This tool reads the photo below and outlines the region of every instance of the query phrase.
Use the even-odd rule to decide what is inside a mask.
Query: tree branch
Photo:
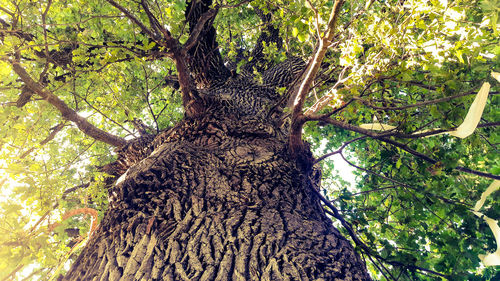
[[[439,161],[432,158],[411,148],[404,144],[395,141],[385,137],[381,137],[380,140],[393,145],[400,148],[409,153],[417,157],[430,163],[435,164]],[[456,166],[458,167],[453,168],[459,171],[476,175],[497,180],[500,180],[500,176],[487,173],[470,169],[470,168],[460,166]]]
[[[120,137],[111,134],[96,127],[90,123],[84,118],[79,115],[64,102],[51,92],[43,89],[43,86],[33,80],[31,76],[26,71],[17,61],[9,61],[13,67],[13,69],[29,89],[44,99],[56,108],[61,113],[63,117],[75,123],[80,130],[87,135],[95,139],[117,147],[122,146],[126,144],[126,140]]]
[[[268,68],[269,63],[265,57],[264,52],[264,44],[271,45],[269,44],[275,43],[278,50],[282,50],[282,40],[279,33],[279,29],[274,26],[272,22],[272,14],[275,10],[274,8],[266,14],[262,10],[258,8],[254,8],[254,10],[257,15],[261,20],[263,24],[263,29],[262,29],[254,47],[251,52],[248,56],[242,56],[242,59],[247,59],[246,63],[242,66],[241,71],[253,75],[254,69],[258,72],[262,72]],[[236,62],[238,64],[239,57]]]
[[[396,134],[395,130],[388,130],[381,133],[377,133],[371,130],[352,125],[341,121],[330,118],[328,118],[328,115],[323,116],[321,115],[315,115],[313,116],[304,116],[303,119],[304,122],[311,121],[321,121],[335,126],[341,128],[351,131],[363,134],[372,138],[377,139],[384,137],[391,136]]]
[[[305,121],[303,117],[302,109],[307,95],[311,88],[313,82],[320,68],[323,59],[334,35],[337,19],[344,0],[336,0],[333,5],[325,34],[325,36],[319,40],[316,51],[313,57],[309,62],[304,73],[298,81],[302,81],[299,83],[295,83],[291,90],[290,97],[287,106],[292,109],[292,123],[290,133],[289,143],[292,154],[296,155],[301,151],[303,146],[302,139],[302,128]]]
[[[14,278],[17,272],[21,270],[24,266],[24,264],[19,264],[14,270],[9,273],[6,277],[1,280],[1,281],[14,280]]]
[[[148,28],[125,8],[119,4],[112,0],[106,0],[111,4],[118,9],[133,22],[139,26],[143,32],[147,34],[158,44],[170,50],[169,54],[175,63],[178,74],[178,78],[181,89],[183,104],[186,114],[187,115],[192,117],[200,114],[203,110],[203,106],[199,97],[194,89],[194,85],[191,79],[191,73],[186,62],[186,50],[182,48],[178,40],[172,37],[169,31],[160,25],[157,20],[152,14],[144,1],[141,1],[141,4],[145,10],[153,28],[161,31],[163,38],[158,34]]]
[[[53,128],[52,127],[52,132],[43,140],[39,143],[41,147],[47,143],[52,140],[53,140],[57,133],[63,129],[65,125],[65,124],[61,122]],[[35,148],[36,147],[32,147],[22,154],[20,157],[22,159],[29,155]]]
[[[447,97],[431,100],[420,102],[419,103],[400,106],[386,107],[381,107],[373,105],[368,101],[362,99],[358,97],[353,97],[353,99],[357,100],[371,108],[378,110],[384,110],[391,111],[402,110],[415,107],[419,107],[438,103],[443,102],[449,101],[457,98],[474,94],[477,94],[477,91],[470,91],[468,92],[463,93],[456,95]]]
[[[212,0],[192,0],[187,2],[185,14],[186,21],[189,23],[189,29],[190,37],[183,48],[187,53],[187,66],[190,71],[197,88],[206,88],[225,80],[231,75],[229,70],[225,66],[219,50],[218,44],[216,40],[216,31],[212,24],[213,15],[212,17],[210,10],[217,12],[217,9],[211,9]]]
[[[356,141],[366,138],[366,136],[362,136],[348,141],[343,144],[339,149],[330,153],[328,153],[322,156],[315,160],[314,164],[316,164],[321,161],[333,155],[341,153],[346,146]]]
[[[183,46],[183,50],[187,51],[193,48],[197,42],[206,22],[210,19],[216,16],[216,15],[218,11],[217,9],[209,9],[209,10],[202,14],[198,20],[198,21],[195,26],[190,33],[190,36]]]
[[[349,222],[347,222],[339,212],[337,208],[329,201],[325,198],[315,189],[311,189],[316,196],[331,210],[330,214],[341,222],[342,225],[346,230],[356,244],[358,246],[362,248],[365,252],[365,253],[378,259],[382,259],[385,263],[397,266],[402,267],[418,270],[436,275],[444,278],[449,279],[449,276],[435,271],[420,267],[412,265],[410,265],[395,261],[390,261],[383,258],[379,255],[373,250],[368,247],[365,243],[361,241],[354,231]]]
[[[142,31],[150,36],[152,40],[159,41],[160,39],[158,35],[157,35],[151,30],[147,27],[138,19],[133,15],[125,8],[116,2],[112,0],[105,0],[119,10],[128,18],[135,24],[140,27]]]
[[[412,149],[406,145],[390,139],[387,137],[392,136],[407,136],[404,134],[399,134],[393,130],[389,130],[382,133],[376,133],[370,130],[361,128],[353,125],[329,118],[323,118],[320,116],[309,116],[303,119],[305,123],[305,121],[322,121],[347,130],[357,132],[369,137],[380,140],[384,142],[388,143],[400,148],[421,159],[433,164],[437,163],[438,161],[424,154]],[[466,167],[458,166],[453,169],[464,172],[488,178],[500,180],[500,176],[495,175],[479,171],[473,170]],[[427,133],[417,134],[420,136],[429,135],[433,135],[438,133],[441,131],[432,131]]]

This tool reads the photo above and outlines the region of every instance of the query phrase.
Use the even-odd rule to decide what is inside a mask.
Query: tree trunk
[[[63,280],[370,280],[364,264],[347,240],[333,227],[312,191],[307,168],[291,158],[287,146],[287,135],[276,120],[267,117],[258,110],[270,100],[270,90],[231,78],[223,86],[206,92],[205,97],[209,110],[202,118],[184,120],[175,127],[157,136],[153,142],[146,158],[129,168],[125,175],[110,190],[110,206],[100,226]]]

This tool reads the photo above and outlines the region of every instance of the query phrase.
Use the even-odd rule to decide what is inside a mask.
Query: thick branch
[[[178,80],[181,88],[183,105],[187,115],[192,117],[201,113],[203,109],[200,99],[194,90],[194,85],[191,79],[191,75],[186,62],[186,50],[182,48],[179,41],[171,36],[170,32],[159,24],[157,20],[150,11],[146,3],[143,0],[141,3],[146,12],[152,26],[155,30],[159,30],[161,34],[157,34],[148,28],[125,8],[119,4],[112,0],[106,0],[111,4],[118,9],[133,22],[139,26],[143,32],[147,34],[159,45],[165,47],[169,50],[169,54],[175,63],[178,74]]]
[[[325,36],[319,40],[315,54],[308,64],[306,70],[301,79],[301,83],[294,86],[289,102],[289,107],[293,106],[293,116],[298,116],[301,112],[307,94],[311,88],[314,79],[320,68],[323,59],[334,35],[337,17],[344,1],[342,0],[336,0],[332,9]]]
[[[303,117],[302,109],[307,95],[320,68],[323,59],[334,35],[336,23],[341,8],[344,1],[342,0],[336,0],[333,6],[328,23],[326,32],[324,37],[319,40],[315,54],[308,64],[306,70],[299,81],[302,81],[294,85],[291,90],[290,98],[288,103],[288,107],[292,108],[292,123],[289,142],[292,154],[298,153],[302,148],[302,128],[305,121]]]
[[[185,14],[186,19],[189,24],[190,37],[186,43],[185,47],[189,59],[187,65],[193,77],[197,88],[207,88],[225,80],[230,76],[230,72],[225,66],[222,59],[216,39],[216,31],[212,24],[213,18],[210,13],[212,0],[201,0],[196,1],[192,0],[187,3]]]
[[[42,85],[33,80],[23,67],[17,61],[10,61],[14,70],[29,89],[44,99],[56,108],[61,113],[63,117],[75,123],[80,130],[87,135],[99,141],[101,141],[114,146],[120,147],[126,144],[126,140],[120,137],[113,135],[98,128],[91,124],[84,118],[79,115],[64,102],[51,92],[43,89]]]
[[[217,10],[215,9],[210,9],[201,15],[197,22],[195,27],[194,27],[190,33],[190,36],[183,46],[184,50],[188,51],[189,50],[195,46],[204,27],[206,22],[210,19],[212,19],[217,14]]]
[[[264,52],[264,44],[269,45],[272,43],[275,43],[278,50],[282,49],[283,42],[279,34],[279,30],[273,25],[272,20],[272,14],[273,10],[265,15],[263,10],[256,8],[253,9],[259,17],[263,23],[265,27],[261,32],[254,47],[249,56],[244,58],[248,60],[241,70],[247,73],[252,74],[254,71],[254,69],[259,72],[263,72],[269,65],[269,63],[265,57]],[[247,59],[251,58],[251,60]]]

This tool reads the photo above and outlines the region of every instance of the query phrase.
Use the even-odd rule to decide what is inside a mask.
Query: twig
[[[125,8],[116,2],[112,0],[105,0],[122,12],[128,18],[134,23],[141,28],[142,31],[150,36],[151,38],[152,39],[156,41],[160,39],[155,33],[148,28]]]
[[[377,259],[381,259],[385,262],[389,264],[418,270],[434,274],[440,276],[444,278],[449,279],[447,275],[417,266],[404,264],[400,262],[394,261],[389,261],[381,257],[377,254],[371,249],[363,242],[359,238],[354,231],[351,226],[343,217],[339,212],[337,208],[329,201],[325,198],[315,189],[311,189],[316,196],[332,211],[332,216],[339,220],[348,233],[356,244],[360,247],[370,256],[376,257]]]
[[[435,165],[438,161],[432,158],[409,147],[406,144],[400,143],[387,137],[394,136],[402,137],[407,135],[398,133],[393,130],[389,130],[382,133],[376,133],[370,130],[361,128],[350,124],[329,118],[322,118],[322,116],[308,116],[303,119],[309,121],[322,121],[347,130],[357,132],[369,137],[380,140],[400,148],[419,158],[431,163]],[[500,180],[500,176],[495,175],[479,171],[473,170],[466,167],[458,166],[453,169],[464,172],[484,177],[493,179]],[[432,135],[439,133],[440,131],[439,130],[419,134],[419,136],[423,136]],[[492,126],[491,124],[497,124],[495,123],[491,123],[490,126]]]
[[[335,151],[324,155],[320,157],[316,160],[315,160],[314,164],[316,164],[321,161],[328,157],[332,156],[336,154],[341,153],[346,146],[354,142],[359,140],[367,138],[365,137],[367,136],[362,136],[348,141],[343,144],[339,149]]]
[[[1,280],[2,281],[13,280],[13,278],[17,272],[23,268],[24,266],[24,264],[19,264],[11,273]]]
[[[65,125],[64,123],[60,123],[53,128],[51,133],[43,140],[39,143],[41,147],[47,143],[52,140],[53,140],[57,133],[63,129]],[[24,158],[32,152],[35,148],[36,147],[32,147],[21,155],[20,158],[22,159]]]
[[[400,148],[409,153],[432,164],[436,164],[438,161],[430,157],[411,148],[404,144],[395,141],[388,138],[382,137],[380,140],[393,145]],[[464,172],[480,176],[497,180],[500,180],[500,176],[487,173],[470,169],[470,168],[459,166],[458,166],[453,169]]]
[[[471,91],[452,96],[437,99],[426,101],[420,102],[415,104],[411,104],[402,106],[388,107],[381,107],[373,105],[368,101],[362,99],[358,97],[353,97],[353,99],[357,100],[371,108],[379,110],[384,110],[391,111],[402,110],[415,107],[419,107],[448,101],[461,97],[470,95],[475,94],[478,92],[476,91]]]
[[[332,100],[334,96],[327,93],[327,94],[322,97],[313,105],[309,108],[308,108],[304,114],[306,116],[317,112],[323,108]],[[335,90],[349,78],[347,77],[344,78],[344,75],[348,67],[345,67],[341,72],[338,77],[337,82],[330,88],[329,92],[331,92]]]

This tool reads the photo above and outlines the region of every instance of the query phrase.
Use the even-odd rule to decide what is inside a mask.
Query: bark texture
[[[245,81],[229,79],[224,85],[205,92],[204,100],[210,101],[211,110],[201,118],[183,120],[180,124],[156,137],[147,148],[135,151],[150,155],[131,166],[110,190],[110,206],[99,228],[64,280],[369,280],[365,266],[349,243],[332,225],[314,196],[305,166],[290,158],[287,143],[287,135],[276,120],[268,118],[257,109],[267,108],[267,104],[273,101],[272,90]],[[129,163],[138,161],[139,157]]]
[[[189,49],[188,66],[204,113],[187,117],[176,126],[154,137],[148,136],[135,140],[120,148],[118,161],[105,167],[106,171],[118,175],[123,174],[109,190],[110,206],[96,232],[63,280],[370,280],[363,262],[346,239],[334,228],[324,212],[312,189],[317,187],[311,182],[311,153],[306,149],[297,157],[292,158],[288,143],[289,129],[282,119],[281,108],[276,106],[284,99],[275,90],[277,86],[288,86],[304,68],[304,62],[296,57],[263,71],[263,84],[258,84],[250,76],[232,73],[223,65],[211,21],[208,21],[198,36],[198,42]],[[188,2],[186,17],[192,28],[209,10],[210,0]]]

